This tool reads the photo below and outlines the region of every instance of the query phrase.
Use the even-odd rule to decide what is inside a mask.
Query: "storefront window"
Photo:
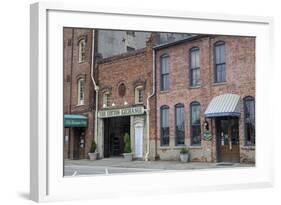
[[[200,112],[200,104],[197,102],[192,102],[190,106],[190,110],[191,116],[190,115],[191,123],[191,145],[201,146],[201,135]]]
[[[160,141],[161,139],[161,146],[168,146],[169,144],[169,107],[165,105],[160,108],[160,120],[161,126],[160,130],[161,134]]]
[[[175,144],[178,145],[184,145],[185,132],[184,131],[184,105],[182,104],[177,104],[175,107],[175,139],[176,137]]]
[[[250,96],[244,98],[244,113],[245,131],[245,144],[248,145],[255,145],[255,109],[254,98]]]

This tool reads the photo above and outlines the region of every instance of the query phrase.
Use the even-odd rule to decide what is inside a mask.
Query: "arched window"
[[[86,56],[86,41],[85,39],[81,39],[79,42],[79,63],[85,62]]]
[[[189,58],[190,76],[190,86],[198,86],[200,83],[200,59],[199,52],[200,52],[199,48],[195,47],[196,48],[191,48],[189,52]]]
[[[248,145],[255,145],[255,102],[254,97],[250,96],[248,96],[244,98],[244,115],[245,133],[245,144]]]
[[[103,107],[109,107],[111,102],[111,98],[110,93],[109,91],[105,92],[103,94]]]
[[[223,41],[219,41],[214,44],[214,63],[215,69],[214,67],[215,77],[214,75],[216,84],[217,83],[221,82],[225,82],[226,80],[226,71],[225,54],[225,44]]]
[[[162,146],[168,146],[169,144],[169,107],[165,105],[160,107],[160,144]]]
[[[169,88],[169,56],[165,54],[160,57],[160,90],[163,91],[168,90]]]
[[[185,137],[184,120],[184,105],[180,103],[175,105],[175,145],[184,145],[185,143],[184,141]]]
[[[144,99],[144,90],[143,86],[137,86],[135,89],[135,104],[139,104],[143,103]]]
[[[83,78],[80,78],[78,81],[78,105],[84,105],[85,95],[85,82]]]
[[[199,103],[195,101],[190,104],[190,112],[191,136],[191,145],[195,145],[195,146],[199,145],[200,147],[201,143],[201,134],[200,111],[200,103]]]

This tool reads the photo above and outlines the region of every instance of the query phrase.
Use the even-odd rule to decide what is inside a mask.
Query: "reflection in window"
[[[190,86],[196,86],[200,84],[200,65],[199,52],[199,48],[192,48],[190,51]]]
[[[160,62],[160,75],[161,73],[160,80],[160,87],[161,91],[164,91],[169,89],[169,56],[167,55],[163,55],[162,57],[161,55]]]
[[[245,144],[248,145],[255,145],[255,107],[254,98],[250,96],[244,98],[244,113],[245,131]]]
[[[226,80],[226,71],[225,54],[225,43],[221,41],[220,41],[216,43],[215,44],[214,52],[215,68],[215,81],[216,83],[221,82],[225,82]]]
[[[84,62],[85,62],[86,56],[86,41],[87,40],[83,39],[79,41],[79,63]]]
[[[161,134],[160,139],[161,143],[160,141],[161,146],[168,146],[169,144],[169,107],[165,105],[160,108],[160,124],[161,126],[160,130]]]
[[[78,81],[78,105],[84,105],[85,91],[85,83],[83,78],[80,78]]]
[[[175,144],[178,145],[183,145],[184,143],[185,134],[184,129],[184,105],[182,104],[177,104],[175,107],[175,138]]]
[[[191,145],[201,145],[201,134],[200,117],[200,104],[197,102],[192,102],[190,106],[190,115],[191,123]]]

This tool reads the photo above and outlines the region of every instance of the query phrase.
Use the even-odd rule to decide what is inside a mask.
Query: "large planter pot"
[[[88,153],[89,159],[92,160],[97,160],[98,153],[96,152],[94,153]]]
[[[133,157],[133,153],[123,153],[124,159],[127,161],[132,161]]]
[[[180,154],[180,161],[183,162],[188,162],[189,156],[189,154],[187,153],[183,154]]]

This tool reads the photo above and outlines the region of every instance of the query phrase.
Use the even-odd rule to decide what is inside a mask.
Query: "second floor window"
[[[175,144],[178,145],[182,145],[186,144],[184,142],[185,135],[184,128],[184,105],[182,104],[177,104],[175,107],[175,139]]]
[[[190,51],[190,69],[190,86],[196,86],[200,84],[200,67],[199,52],[199,48],[192,48]]]
[[[225,54],[225,43],[221,41],[215,43],[214,51],[214,55],[215,77],[215,83],[224,82],[226,81],[226,71]]]
[[[169,88],[169,57],[168,55],[164,55],[160,57],[160,90],[163,91],[168,90]]]
[[[85,95],[85,82],[83,78],[82,78],[78,80],[78,105],[84,105]]]
[[[103,95],[103,107],[109,107],[111,102],[110,95],[110,93],[109,92],[105,92]]]
[[[85,39],[81,39],[79,42],[79,63],[81,63],[85,61],[86,57],[86,41]]]
[[[144,97],[144,91],[143,86],[139,86],[135,88],[135,103],[138,104],[143,103]]]
[[[192,102],[190,106],[190,110],[191,130],[191,145],[201,145],[201,134],[200,111],[200,104],[197,102]]]
[[[168,146],[169,144],[169,107],[165,105],[160,108],[160,145],[163,146]]]

